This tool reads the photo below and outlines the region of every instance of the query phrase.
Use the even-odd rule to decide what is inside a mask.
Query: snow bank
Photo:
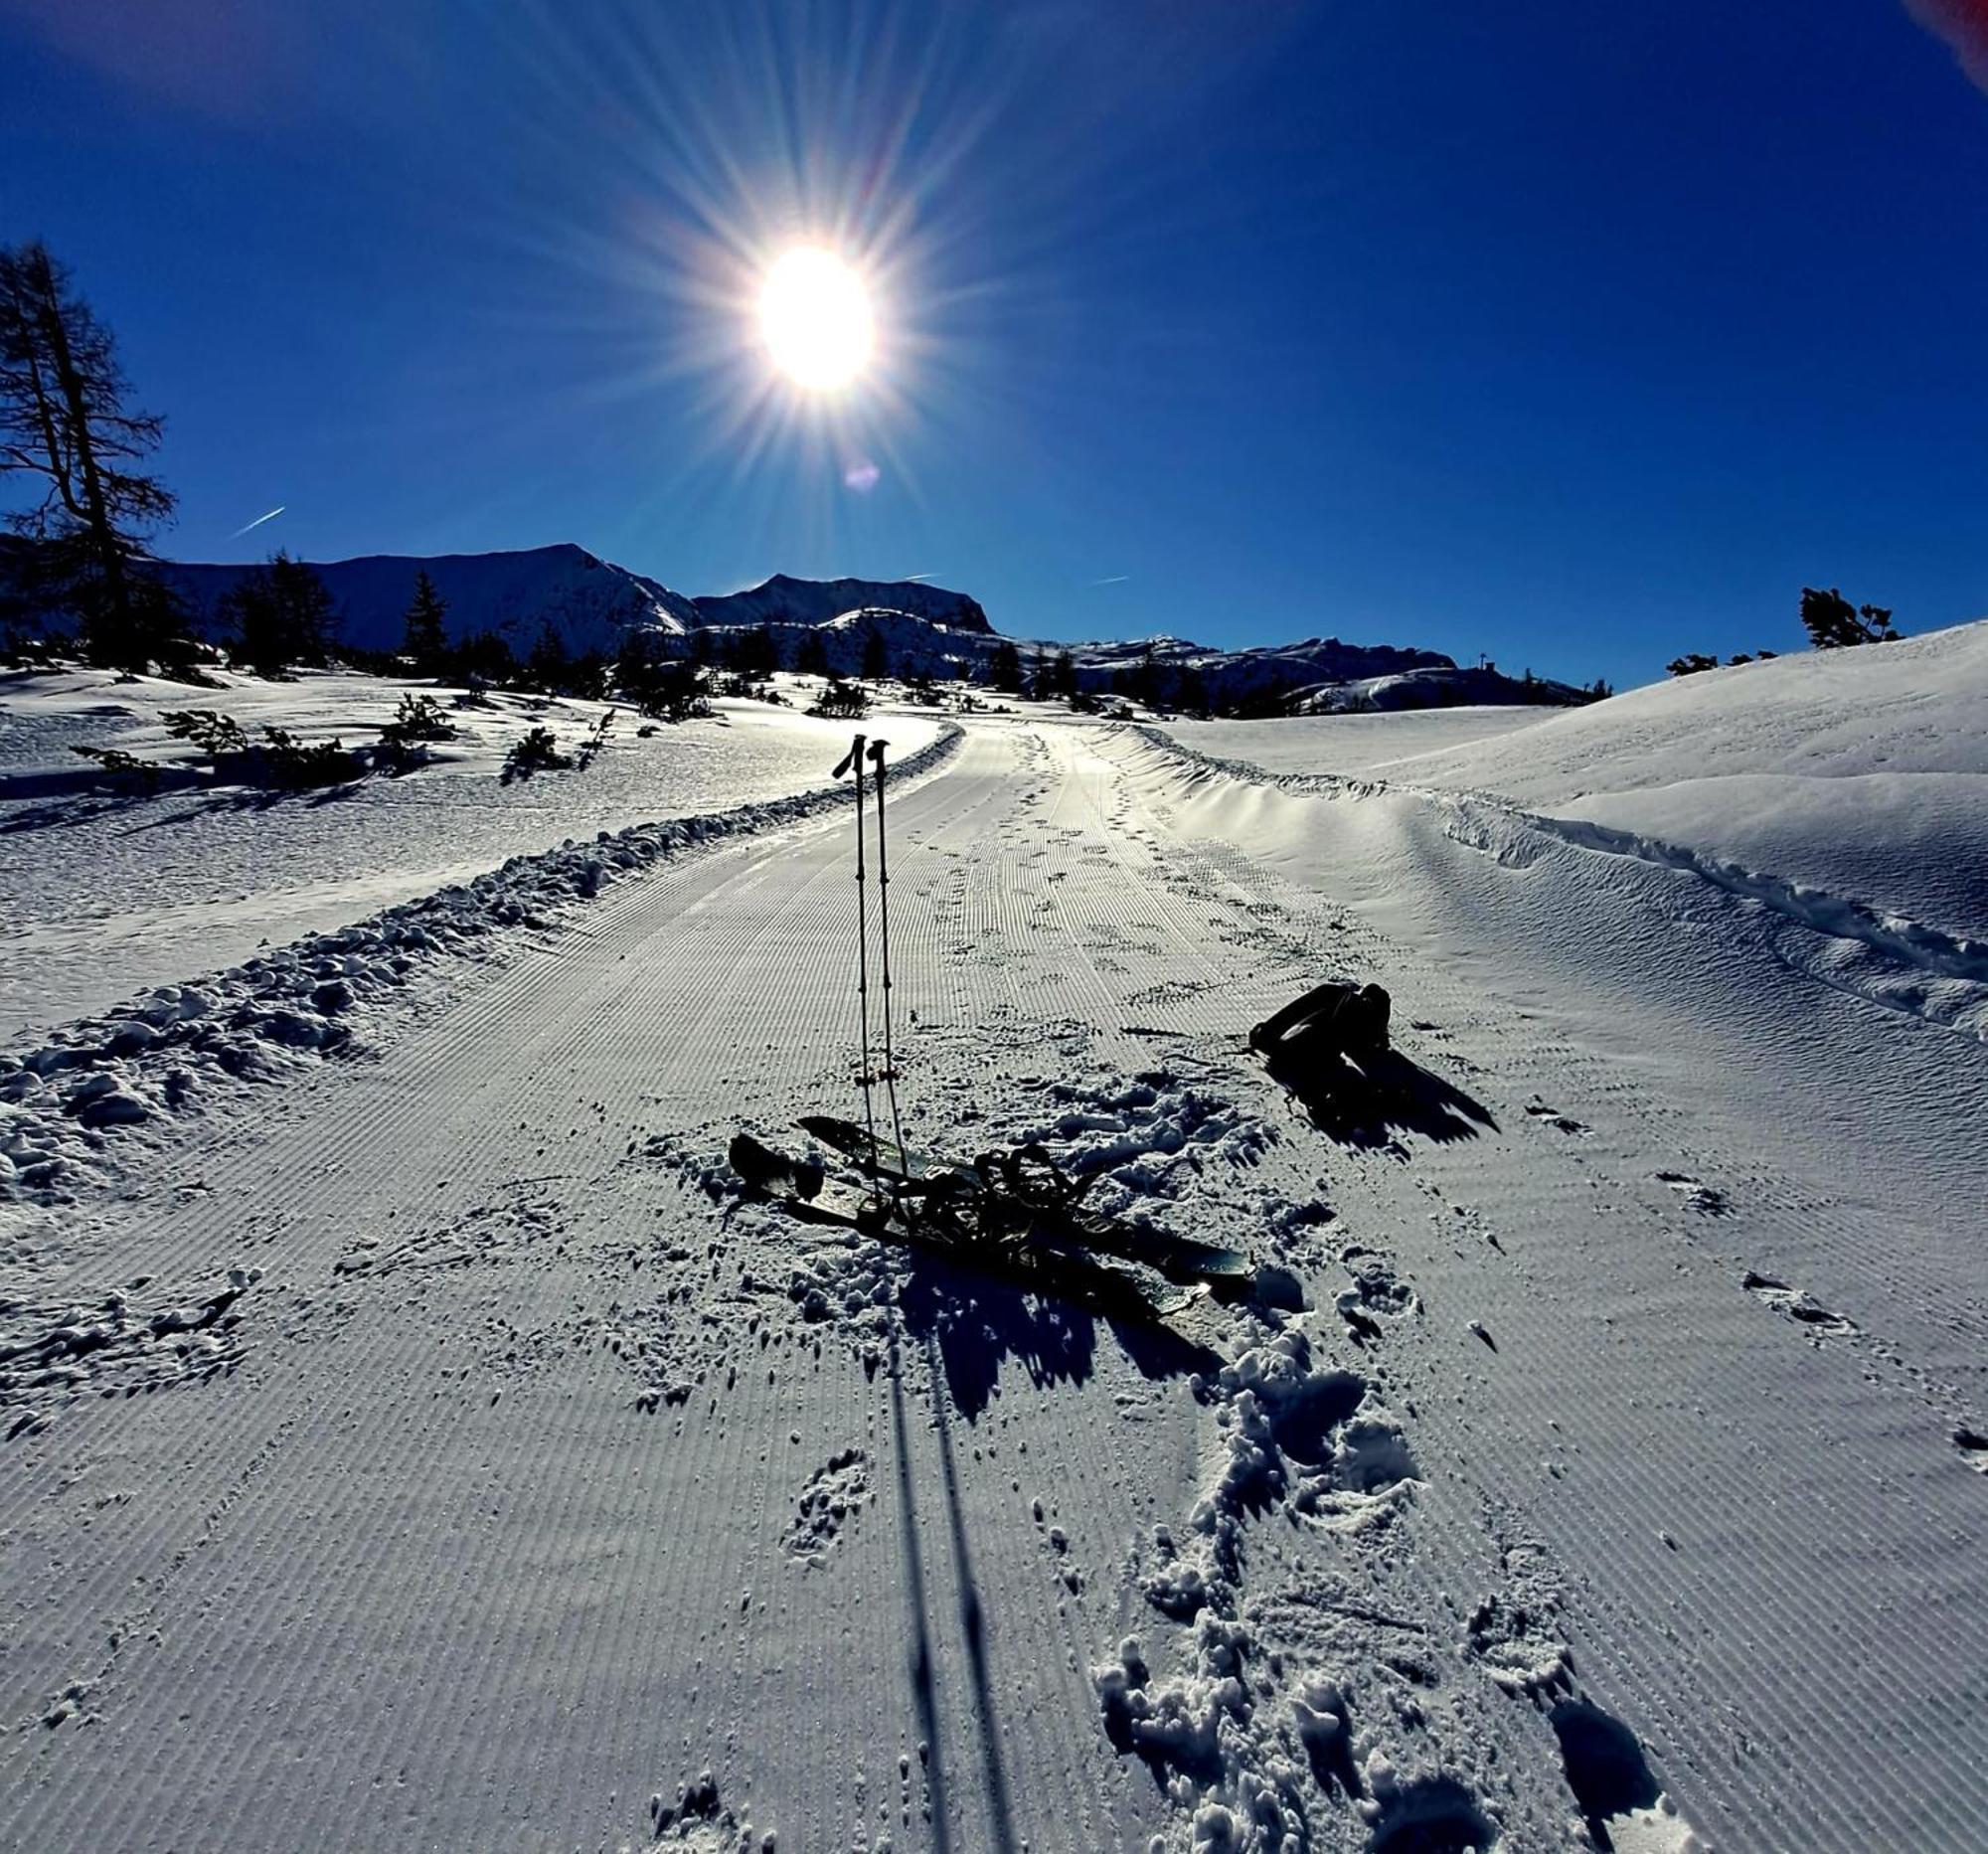
[[[1763,911],[1792,931],[1785,957],[1825,982],[1931,1022],[1987,1039],[1988,1032],[1988,622],[1893,645],[1779,660],[1686,678],[1396,766],[1413,778],[1327,772],[1280,772],[1196,751],[1202,731],[1143,729],[1146,741],[1200,768],[1290,791],[1340,798],[1405,797],[1432,807],[1447,835],[1515,869],[1533,865],[1549,842],[1675,871]],[[1561,812],[1534,811],[1491,786],[1564,792],[1573,778],[1607,776],[1615,790],[1581,795]],[[1677,834],[1659,835],[1607,821],[1600,813],[1665,820]],[[1763,847],[1779,864],[1766,867],[1724,852],[1733,840]],[[1807,878],[1816,869],[1875,888],[1840,887]],[[1892,904],[1900,893],[1923,899],[1930,917]],[[1472,788],[1434,782],[1471,772]],[[1666,782],[1636,790],[1638,777]]]
[[[483,950],[510,928],[546,927],[571,905],[592,900],[614,882],[705,844],[774,827],[853,800],[853,786],[836,785],[773,801],[621,830],[535,856],[511,858],[498,870],[332,932],[318,934],[192,984],[163,985],[102,1016],[72,1023],[40,1043],[0,1053],[0,1201],[64,1202],[112,1173],[117,1141],[163,1134],[175,1119],[231,1086],[278,1080],[300,1063],[348,1048],[370,1013],[392,1001],[428,961]],[[955,727],[891,769],[902,779],[929,770],[954,752],[960,734]]]
[[[144,988],[188,978],[480,876],[506,860],[661,816],[688,815],[782,797],[817,784],[847,747],[847,727],[804,716],[798,687],[791,708],[722,698],[714,716],[674,726],[651,724],[622,706],[585,767],[503,781],[504,757],[529,728],[549,728],[564,754],[577,755],[611,713],[608,703],[493,691],[482,697],[438,685],[343,672],[301,674],[294,683],[236,678],[220,690],[75,670],[0,680],[0,1040],[104,1010]],[[164,712],[188,707],[216,709],[253,738],[273,724],[306,741],[370,742],[407,695],[437,700],[457,737],[423,746],[418,769],[305,792],[276,792],[217,778],[207,758],[166,732]],[[149,797],[121,779],[114,790],[70,748],[108,745],[164,769],[161,790]],[[892,714],[887,731],[907,753],[936,738],[938,717]]]
[[[1685,846],[1713,864],[1774,874],[1786,887],[1856,899],[1878,915],[1933,924],[1955,938],[1988,936],[1988,619],[1885,645],[1794,655],[1681,677],[1574,710],[1534,712],[1501,727],[1480,712],[1173,726],[1172,738],[1206,755],[1278,775],[1382,776],[1394,783],[1491,798],[1533,813],[1596,824],[1643,842]]]

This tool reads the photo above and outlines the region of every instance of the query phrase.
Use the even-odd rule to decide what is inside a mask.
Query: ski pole
[[[857,733],[850,753],[835,766],[832,776],[838,780],[853,767],[857,802],[857,835],[856,880],[858,887],[858,927],[859,1006],[861,1057],[860,1081],[870,1152],[870,1171],[874,1178],[878,1171],[877,1147],[872,1088],[874,1083],[868,1038],[867,969],[867,909],[865,880],[864,773],[865,735]]]
[[[889,886],[887,844],[885,824],[885,751],[889,743],[880,739],[869,745],[868,756],[875,764],[877,793],[877,825],[879,844],[880,933],[882,956],[884,1063],[883,1074],[894,1133],[899,1152],[901,1171],[909,1172],[895,1084],[898,1077],[894,1058],[888,892]]]

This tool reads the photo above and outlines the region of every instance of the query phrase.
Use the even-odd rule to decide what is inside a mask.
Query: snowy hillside
[[[1794,655],[1678,678],[1582,708],[1483,723],[1432,716],[1208,724],[1176,731],[1197,750],[1286,774],[1368,772],[1402,784],[1481,791],[1530,809],[1693,849],[1967,936],[1988,938],[1988,620],[1884,645]],[[1447,725],[1476,737],[1451,745]]]
[[[1000,640],[994,633],[967,626],[958,626],[886,606],[848,609],[819,622],[789,622],[763,618],[746,626],[709,620],[694,639],[721,660],[732,641],[761,630],[771,633],[781,661],[790,666],[816,664],[846,677],[861,674],[873,648],[881,643],[890,674],[972,681],[983,679],[989,657]]]
[[[563,544],[515,552],[425,557],[374,556],[314,565],[339,612],[341,642],[367,650],[399,650],[417,572],[425,570],[448,607],[445,627],[452,642],[486,632],[505,638],[522,657],[550,624],[572,652],[612,651],[630,627],[678,632],[699,622],[693,603],[659,583],[610,564],[576,546]],[[162,571],[213,630],[221,600],[250,567],[168,562]]]
[[[1424,666],[1403,672],[1331,681],[1299,688],[1289,699],[1286,712],[1301,715],[1390,712],[1505,704],[1549,708],[1577,705],[1588,699],[1585,692],[1552,680],[1515,678],[1485,667]]]
[[[1498,704],[1553,706],[1584,702],[1586,692],[1559,682],[1513,678],[1490,668],[1459,668],[1450,658],[1433,651],[1385,645],[1368,646],[1315,637],[1295,643],[1223,651],[1179,637],[1164,636],[1070,645],[1081,687],[1100,692],[1112,690],[1150,658],[1167,699],[1177,698],[1182,673],[1191,671],[1216,707],[1247,706],[1270,712],[1321,713]]]
[[[469,710],[461,760],[335,794],[77,789],[59,778],[78,733],[169,758],[156,712],[188,691],[83,677],[8,685],[0,852],[9,951],[33,971],[0,1060],[0,1572],[10,1602],[0,1678],[6,1842],[25,1848],[378,1846],[1194,1854],[1705,1854],[1705,1849],[1972,1854],[1988,1837],[1988,1252],[1980,1240],[1981,1127],[1988,1122],[1988,955],[1977,942],[1984,626],[1887,647],[1720,673],[1551,718],[1475,709],[1156,728],[1109,725],[1037,702],[957,717],[887,708],[861,725],[887,736],[893,1081],[909,1146],[962,1162],[953,1196],[859,1213],[860,1176],[796,1117],[864,1112],[856,1076],[880,1070],[880,862],[857,886],[854,791],[822,788],[851,732],[748,703],[507,788],[489,768],[528,709]],[[1394,998],[1391,1050],[1265,1064],[1249,1027],[1329,976],[1383,984]],[[393,686],[334,676],[194,697],[325,728],[379,716]],[[815,1197],[755,1188],[741,1133],[832,1171]],[[482,860],[476,877],[379,909],[384,890]],[[1930,819],[1917,868],[1890,840],[1907,814]],[[1800,843],[1827,859],[1828,890],[1792,881]],[[1043,1157],[1084,1191],[1059,1205]],[[538,716],[570,740],[591,711]]]
[[[885,609],[908,614],[954,630],[992,636],[992,628],[981,605],[966,594],[918,581],[881,583],[849,578],[827,581],[800,580],[780,573],[754,588],[728,594],[699,596],[693,601],[702,621],[710,625],[743,626],[769,622],[781,625],[819,626],[858,609]]]
[[[1135,670],[1148,656],[1167,671],[1192,667],[1200,672],[1213,695],[1225,700],[1280,695],[1321,683],[1376,677],[1418,669],[1454,669],[1450,660],[1438,653],[1410,648],[1351,645],[1334,638],[1310,638],[1297,643],[1225,652],[1178,636],[1163,634],[1152,637],[1089,642],[1070,646],[1085,687],[1108,688],[1114,675]]]
[[[745,802],[763,802],[821,786],[847,744],[847,728],[755,702],[719,701],[713,718],[648,729],[627,707],[613,714],[584,767],[505,780],[504,756],[529,728],[547,727],[567,755],[581,753],[611,711],[603,702],[493,692],[475,699],[447,686],[346,673],[305,673],[285,684],[239,676],[218,690],[78,670],[0,677],[0,1037],[107,1007],[148,985],[187,979],[302,935],[335,927],[578,837]],[[308,742],[368,743],[408,695],[438,699],[456,738],[427,745],[417,770],[285,794],[223,779],[189,742],[168,735],[161,716],[195,706],[228,716],[252,740],[272,724]],[[79,744],[126,752],[155,771],[158,789],[148,793],[77,757]],[[936,723],[905,716],[891,730],[907,755],[934,739]]]

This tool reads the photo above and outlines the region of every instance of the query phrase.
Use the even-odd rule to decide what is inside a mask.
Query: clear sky
[[[534,1],[0,0],[0,241],[43,236],[115,331],[142,404],[169,420],[161,464],[182,504],[161,551],[191,559],[477,551],[572,540],[690,592],[728,590],[772,574],[929,577],[976,594],[1005,631],[1072,638],[1169,631],[1228,646],[1320,634],[1429,646],[1574,679],[1648,680],[1677,651],[1794,646],[1804,582],[1893,605],[1909,631],[1988,613],[1988,0],[1317,0]],[[811,401],[769,380],[751,309],[759,269],[797,239],[834,243],[876,286],[877,361],[854,389]]]

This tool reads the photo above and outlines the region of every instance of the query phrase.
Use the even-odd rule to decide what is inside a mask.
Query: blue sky
[[[1794,646],[1799,587],[1835,583],[1926,629],[1988,613],[1988,8],[1981,0],[1529,0],[1529,4],[1019,0],[904,5],[689,0],[663,5],[0,0],[0,239],[45,237],[115,331],[142,403],[169,419],[162,464],[182,503],[161,550],[188,559],[473,551],[571,540],[694,593],[790,574],[928,575],[978,595],[1004,630],[1074,638],[1169,630],[1227,646],[1318,634],[1424,645],[1572,678],[1648,681],[1675,652]],[[807,236],[859,254],[880,287],[878,370],[840,401],[804,404],[767,383],[748,312],[755,265]]]

